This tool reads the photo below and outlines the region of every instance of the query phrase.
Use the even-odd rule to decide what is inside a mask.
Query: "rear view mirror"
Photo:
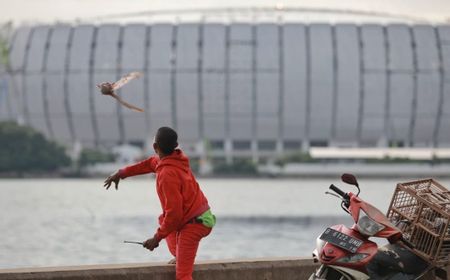
[[[348,184],[355,185],[353,186],[359,187],[359,185],[355,176],[351,174],[345,173],[341,176],[342,181]]]

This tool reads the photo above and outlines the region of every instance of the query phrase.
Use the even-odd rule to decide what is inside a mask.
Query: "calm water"
[[[144,176],[138,179],[128,179],[121,182],[119,191],[102,189],[102,179],[38,179],[14,180],[0,179],[0,268],[137,262],[164,261],[170,259],[167,248],[162,245],[152,253],[137,245],[123,244],[123,240],[143,240],[153,235],[157,226],[156,219],[160,212],[160,205],[154,189],[154,179]],[[343,222],[350,225],[352,220],[340,209],[338,200],[323,193],[331,183],[340,183],[331,179],[318,180],[292,179],[201,179],[200,183],[218,219],[218,223],[210,236],[203,240],[198,256],[199,260],[211,259],[292,256],[309,256],[314,247],[316,237],[327,225]],[[361,180],[362,192],[361,197],[368,199],[383,211],[387,210],[396,182],[392,180]],[[443,185],[450,185],[447,179]]]

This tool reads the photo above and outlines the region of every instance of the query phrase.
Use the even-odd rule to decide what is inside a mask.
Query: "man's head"
[[[153,147],[156,153],[161,157],[163,157],[171,154],[175,149],[178,145],[177,141],[178,137],[176,131],[169,127],[160,127],[156,133],[154,142]]]

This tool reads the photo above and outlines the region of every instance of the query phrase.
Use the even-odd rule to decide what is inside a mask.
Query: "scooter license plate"
[[[343,233],[335,230],[331,228],[327,228],[322,234],[319,238],[334,245],[346,250],[352,253],[356,253],[359,248],[363,243],[364,242],[360,240]]]

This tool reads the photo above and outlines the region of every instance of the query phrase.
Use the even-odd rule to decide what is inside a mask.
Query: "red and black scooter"
[[[343,173],[342,178],[344,182],[355,186],[358,190],[357,194],[344,192],[332,184],[329,188],[335,193],[325,192],[337,197],[342,201],[341,206],[344,211],[350,214],[354,221],[353,227],[349,228],[343,225],[335,225],[328,228],[318,237],[316,247],[313,253],[314,260],[323,264],[310,276],[309,280],[365,280],[369,279],[398,280],[420,279],[424,275],[432,268],[429,263],[415,255],[410,249],[413,245],[403,239],[402,232],[394,225],[388,219],[382,212],[370,204],[359,198],[360,188],[355,176]],[[380,248],[377,244],[368,239],[371,237],[387,238],[389,244]]]

